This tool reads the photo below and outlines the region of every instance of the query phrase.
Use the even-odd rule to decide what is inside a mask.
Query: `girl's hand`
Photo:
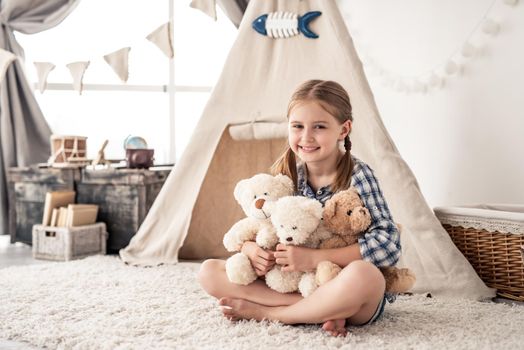
[[[287,272],[296,272],[294,271],[303,272],[310,271],[316,268],[315,249],[304,247],[294,246],[290,245],[278,244],[274,255],[276,259],[275,262],[280,265],[283,265],[282,271]]]
[[[257,276],[263,276],[274,267],[275,261],[274,252],[269,250],[265,250],[259,246],[255,242],[247,241],[242,244],[241,252],[247,256],[250,260],[252,265],[256,272]]]

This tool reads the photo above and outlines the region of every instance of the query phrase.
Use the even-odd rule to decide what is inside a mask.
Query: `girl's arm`
[[[313,253],[314,264],[315,268],[321,261],[329,261],[335,263],[341,267],[345,267],[350,263],[356,260],[362,260],[362,257],[359,244],[354,244],[349,246],[340,248],[324,249],[316,249]]]
[[[330,261],[342,267],[343,267],[355,260],[361,260],[362,258],[359,245],[357,244],[341,248],[325,249],[316,249],[304,247],[279,244],[274,255],[276,263],[285,266],[281,269],[288,272],[295,271],[313,271],[321,261]]]
[[[353,185],[358,191],[362,201],[370,213],[372,223],[365,234],[359,238],[358,243],[362,259],[371,262],[377,266],[392,266],[396,264],[399,259],[401,254],[400,235],[381,190],[378,181],[375,177],[373,172],[368,165],[362,163],[354,174],[353,179]]]

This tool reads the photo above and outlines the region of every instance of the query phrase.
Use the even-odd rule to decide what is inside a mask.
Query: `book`
[[[64,226],[70,227],[88,225],[96,223],[96,220],[98,212],[98,205],[90,204],[69,204],[67,208],[66,222]]]
[[[67,208],[65,207],[60,207],[58,210],[58,215],[57,226],[60,227],[64,227],[66,226],[67,218]]]
[[[52,211],[51,220],[49,226],[56,227],[58,222],[58,214],[59,212],[58,208],[53,208]]]
[[[46,195],[44,205],[44,212],[42,222],[43,225],[47,226],[51,224],[52,213],[53,209],[68,205],[75,202],[75,191],[54,191],[52,192],[47,192]]]

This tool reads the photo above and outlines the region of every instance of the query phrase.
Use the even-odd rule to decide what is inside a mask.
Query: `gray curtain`
[[[26,79],[21,61],[16,59],[9,67],[5,77],[0,86],[0,234],[9,234],[8,227],[7,171],[9,167],[24,166],[44,161],[50,156],[49,139],[51,132],[37,103],[32,90]],[[0,48],[9,51],[22,58],[24,54],[14,35],[14,30],[26,34],[34,34],[56,26],[75,8],[80,0],[0,0]]]
[[[249,2],[249,0],[218,0],[217,2],[224,12],[237,28],[239,27],[242,18]]]

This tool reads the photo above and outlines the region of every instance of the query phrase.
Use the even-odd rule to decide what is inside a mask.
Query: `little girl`
[[[287,149],[272,167],[273,173],[282,173],[292,178],[298,195],[315,198],[324,204],[336,191],[347,189],[350,185],[356,188],[364,204],[370,211],[372,222],[369,228],[356,244],[343,248],[323,249],[278,245],[275,252],[262,249],[253,242],[245,242],[241,251],[248,256],[258,275],[263,276],[276,264],[282,265],[284,271],[312,271],[320,261],[328,260],[337,264],[343,268],[340,274],[306,298],[297,293],[283,294],[272,290],[260,279],[246,286],[230,283],[225,272],[225,261],[213,259],[204,262],[199,273],[200,284],[211,295],[218,299],[224,315],[230,319],[276,320],[286,324],[307,323],[323,323],[323,329],[336,336],[346,335],[345,325],[365,325],[374,322],[383,312],[386,298],[385,291],[385,281],[377,266],[395,265],[401,253],[399,234],[376,178],[368,165],[350,154],[351,144],[349,136],[352,126],[352,110],[348,94],[341,85],[333,81],[311,80],[302,84],[294,93],[288,106],[289,144]]]

